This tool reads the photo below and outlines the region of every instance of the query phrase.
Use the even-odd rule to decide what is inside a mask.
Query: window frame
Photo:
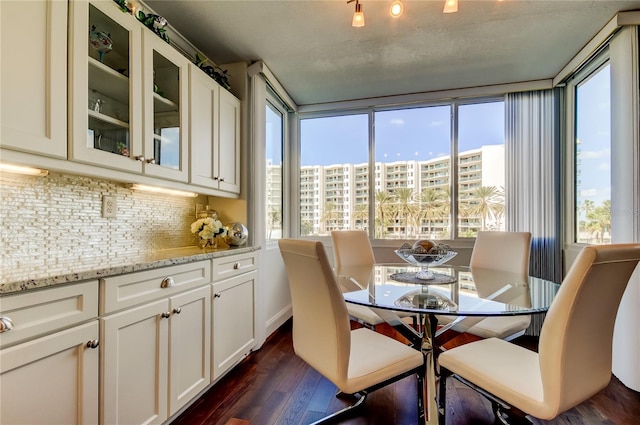
[[[291,210],[287,205],[291,198],[290,194],[291,186],[288,182],[290,173],[290,167],[286,165],[290,163],[291,153],[290,148],[291,144],[291,140],[290,136],[291,132],[290,126],[291,122],[291,110],[277,94],[274,89],[268,84],[266,85],[265,114],[266,114],[266,108],[270,107],[277,111],[282,117],[282,138],[281,143],[282,163],[281,176],[282,180],[281,185],[281,204],[281,219],[282,233],[281,238],[286,238],[291,234],[290,215]],[[270,244],[277,244],[278,239],[269,239],[266,237],[268,212],[266,208],[267,202],[266,177],[264,183],[265,196],[264,199],[264,225],[265,234],[263,235],[265,243]],[[266,140],[264,140],[265,155],[262,160],[266,160]],[[267,171],[265,162],[265,178]],[[266,115],[265,116],[265,126],[266,124]]]
[[[450,177],[451,209],[450,213],[451,227],[451,239],[441,241],[449,244],[453,247],[471,247],[476,238],[472,237],[462,237],[458,236],[458,129],[458,110],[459,106],[483,103],[500,102],[505,102],[505,93],[472,97],[418,102],[400,103],[392,105],[363,107],[350,109],[330,109],[319,111],[297,113],[296,117],[297,127],[294,150],[299,153],[301,149],[302,136],[301,131],[301,121],[307,119],[326,118],[353,115],[368,115],[369,129],[368,156],[369,168],[374,171],[369,173],[369,188],[375,188],[375,112],[445,106],[450,106],[451,120],[450,140],[451,146]],[[292,185],[290,194],[292,202],[290,212],[296,216],[296,227],[290,228],[291,234],[300,237],[299,219],[300,215],[300,162],[298,154],[298,160],[296,164],[290,163],[289,166]],[[369,238],[375,246],[395,246],[404,239],[375,239],[375,226],[368,225]],[[369,223],[371,223],[371,217],[375,217],[375,202],[369,202]],[[329,236],[312,235],[304,238],[328,240]],[[369,196],[373,195],[370,190]]]
[[[574,247],[579,249],[590,244],[577,241],[576,227],[577,223],[576,162],[576,139],[577,133],[576,90],[598,72],[611,63],[608,45],[606,45],[590,59],[578,70],[569,77],[566,82],[565,99],[565,140],[562,158],[565,169],[563,177],[565,181],[563,203],[564,239],[566,247]]]

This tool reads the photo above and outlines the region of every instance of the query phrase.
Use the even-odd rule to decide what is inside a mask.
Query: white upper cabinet
[[[189,97],[190,103],[190,141],[191,150],[190,159],[190,183],[236,194],[240,191],[239,181],[240,177],[240,101],[194,65],[190,65],[190,75]]]
[[[237,193],[240,193],[240,113],[241,105],[238,99],[225,89],[221,89],[219,99],[219,152],[217,164],[219,187],[220,190]]]
[[[145,161],[144,172],[149,175],[186,182],[188,181],[188,71],[189,61],[175,49],[149,30],[144,29],[143,36],[144,59],[143,63],[144,81],[143,93],[144,97],[144,151]]]
[[[142,25],[134,17],[121,11],[113,1],[69,1],[70,14],[69,30],[70,68],[69,76],[70,92],[70,130],[69,159],[126,171],[141,173],[143,169],[142,121]]]
[[[67,59],[66,55],[67,39],[67,1],[33,1],[1,0],[0,6],[0,61],[2,68],[0,75],[0,145],[5,148],[35,153],[48,156],[66,158],[67,154]]]

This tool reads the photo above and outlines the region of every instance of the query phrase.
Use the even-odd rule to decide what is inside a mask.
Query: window
[[[578,243],[599,244],[606,244],[611,242],[610,228],[611,224],[611,111],[610,65],[600,57],[589,67],[577,75],[569,86],[574,95],[573,107],[574,135],[572,139],[574,158],[574,241]]]
[[[325,117],[301,120],[300,175],[299,199],[300,203],[300,232],[301,236],[312,235],[329,235],[332,230],[355,229],[367,229],[369,224],[368,129],[368,116],[360,114],[330,117]],[[354,189],[348,194],[345,192],[352,184]]]
[[[282,238],[283,222],[283,177],[282,173],[284,132],[285,112],[277,106],[277,102],[272,102],[268,100],[266,106],[266,150],[266,180],[265,184],[266,216],[266,240],[276,240]]]
[[[461,104],[454,103],[420,107],[383,110],[357,114],[300,119],[300,235],[328,236],[332,230],[365,229],[377,239],[404,239],[427,238],[444,240],[462,236],[474,236],[479,229],[504,229],[504,101],[485,101],[477,103]],[[458,211],[458,227],[452,228],[453,214]],[[453,152],[458,152],[455,168],[452,160]],[[453,135],[459,135],[459,143]]]
[[[492,102],[462,105],[458,106],[458,192],[458,235],[462,237],[476,237],[478,230],[505,230],[504,220],[505,202],[504,196],[505,176],[504,131],[504,102]]]

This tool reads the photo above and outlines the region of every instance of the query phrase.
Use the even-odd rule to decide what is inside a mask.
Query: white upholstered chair
[[[327,258],[322,242],[288,239],[278,241],[286,269],[291,293],[293,314],[293,346],[296,354],[330,381],[337,386],[340,393],[358,395],[356,403],[315,423],[321,423],[341,415],[363,404],[367,393],[407,376],[415,374],[417,378],[418,416],[424,418],[424,357],[422,353],[395,340],[366,328],[351,330],[345,301]]]
[[[441,376],[439,398],[440,423],[445,423],[446,403],[446,379],[451,375],[477,389],[490,399],[498,418],[504,420],[504,413],[516,421],[529,423],[527,415],[548,421],[594,395],[607,386],[611,378],[613,330],[618,307],[630,277],[640,260],[640,244],[620,244],[616,245],[588,246],[581,251],[568,272],[547,314],[541,330],[538,353],[497,338],[485,339],[450,349],[439,356]]]
[[[470,268],[499,270],[528,277],[531,236],[530,232],[479,231],[476,238],[470,261]],[[488,317],[468,317],[461,319],[450,328],[456,331],[469,333],[484,338],[496,337],[507,340],[513,339],[523,334],[529,326],[531,319],[530,315],[516,315],[514,316]],[[452,318],[438,317],[445,323]]]
[[[338,275],[338,281],[343,291],[357,290],[358,280],[349,279],[344,276],[344,271],[349,270],[352,276],[354,273],[359,274],[360,283],[366,284],[370,276],[375,260],[373,250],[368,235],[365,231],[357,230],[344,230],[342,231],[332,231],[331,234],[333,245],[335,269]],[[347,304],[347,308],[350,316],[353,320],[372,329],[377,325],[385,321],[381,318],[368,307],[354,304]]]

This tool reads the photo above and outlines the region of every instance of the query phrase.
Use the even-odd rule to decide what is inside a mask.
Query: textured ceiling
[[[459,12],[451,14],[442,14],[444,0],[406,1],[404,14],[396,20],[388,15],[390,1],[361,0],[366,22],[365,28],[353,28],[350,24],[354,6],[343,1],[243,1],[149,0],[145,2],[214,62],[219,64],[262,59],[298,105],[303,105],[356,99],[553,78],[567,63],[618,11],[640,9],[640,1],[580,0],[569,1],[459,0]]]

